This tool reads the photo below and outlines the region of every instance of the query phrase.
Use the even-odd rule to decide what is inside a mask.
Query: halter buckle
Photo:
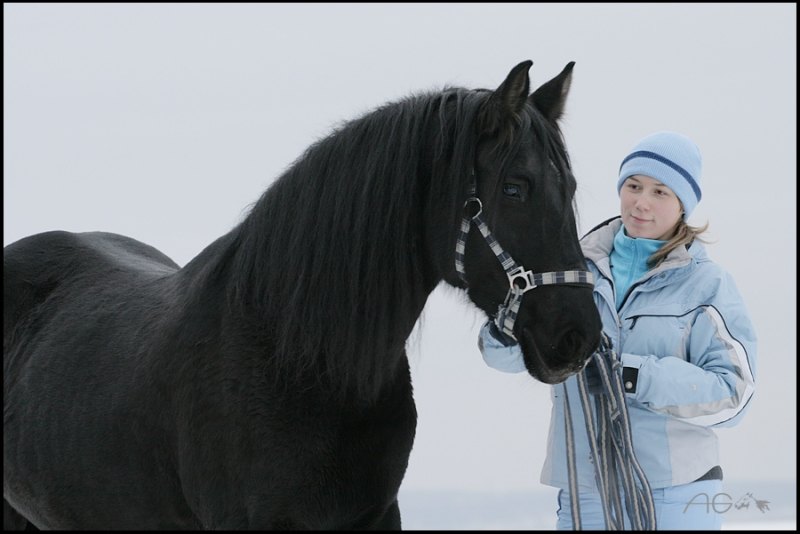
[[[533,272],[529,270],[525,270],[523,266],[520,266],[506,273],[508,278],[510,287],[512,291],[516,288],[523,294],[532,289],[538,287],[534,282]],[[521,281],[521,284],[517,284],[517,281]]]

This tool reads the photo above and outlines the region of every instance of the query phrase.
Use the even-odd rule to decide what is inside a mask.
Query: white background
[[[119,232],[155,246],[182,265],[240,221],[260,194],[305,148],[339,124],[412,92],[441,89],[446,85],[495,88],[517,62],[532,58],[532,89],[558,74],[569,61],[577,61],[562,127],[578,181],[577,201],[581,234],[619,211],[615,175],[622,157],[644,135],[667,128],[693,137],[704,155],[703,198],[689,222],[710,224],[709,255],[732,272],[749,306],[759,337],[756,398],[741,426],[719,430],[726,481],[745,484],[752,480],[796,485],[796,6],[792,4],[295,4],[5,4],[4,9],[4,245],[31,234],[52,229]],[[549,387],[523,375],[505,375],[485,367],[475,343],[483,318],[459,291],[441,287],[434,292],[408,345],[420,423],[402,491],[446,490],[494,492],[538,490],[550,410]]]

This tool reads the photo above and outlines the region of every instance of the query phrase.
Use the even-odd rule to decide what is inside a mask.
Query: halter
[[[523,295],[529,291],[543,285],[565,284],[594,286],[594,278],[591,272],[582,270],[557,271],[541,273],[534,273],[517,264],[514,260],[500,245],[490,231],[482,216],[482,204],[476,193],[476,183],[474,168],[467,199],[464,204],[464,213],[456,246],[455,263],[456,269],[462,281],[467,284],[464,260],[467,237],[471,227],[471,223],[474,222],[506,272],[510,286],[504,302],[499,306],[494,321],[500,330],[516,340],[513,330]],[[477,210],[474,216],[468,216],[466,208],[471,203],[477,203]]]

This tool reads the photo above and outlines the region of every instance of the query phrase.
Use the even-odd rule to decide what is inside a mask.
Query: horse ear
[[[533,63],[530,59],[520,63],[511,70],[507,77],[493,93],[487,102],[481,114],[481,123],[483,130],[489,133],[496,131],[501,125],[514,119],[524,107],[530,88],[528,72]]]
[[[570,88],[572,77],[572,72],[575,62],[573,61],[567,64],[560,74],[537,89],[534,93],[530,95],[529,99],[533,106],[539,110],[550,121],[555,122],[560,118],[563,112],[567,95]]]

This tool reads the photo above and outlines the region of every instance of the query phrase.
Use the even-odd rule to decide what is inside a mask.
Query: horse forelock
[[[260,321],[275,349],[266,358],[277,371],[307,381],[309,374],[344,389],[354,387],[363,395],[374,396],[388,378],[401,370],[405,340],[437,280],[432,279],[424,242],[424,213],[432,204],[454,214],[460,207],[475,157],[477,113],[487,94],[450,87],[443,91],[410,96],[394,104],[388,104],[347,123],[313,145],[264,193],[238,228],[229,297],[233,310]]]

